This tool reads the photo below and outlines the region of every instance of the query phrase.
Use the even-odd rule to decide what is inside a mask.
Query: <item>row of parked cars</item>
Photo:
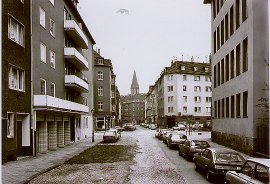
[[[155,134],[156,137],[164,142],[170,148],[177,148],[179,155],[185,158],[190,161],[194,161],[194,168],[196,171],[200,171],[204,173],[207,180],[210,181],[215,178],[223,178],[226,184],[245,184],[243,183],[256,184],[269,184],[270,168],[270,159],[257,158],[245,159],[242,155],[237,152],[230,149],[222,148],[215,148],[211,147],[209,143],[204,140],[190,139],[186,136],[184,131],[179,131],[164,129],[158,129]]]
[[[118,141],[121,137],[121,132],[125,130],[128,131],[132,131],[136,130],[136,126],[134,124],[130,123],[127,123],[122,126],[124,127],[118,126],[113,127],[115,128],[110,128],[110,129],[105,131],[103,137],[103,142],[108,143],[113,143]]]

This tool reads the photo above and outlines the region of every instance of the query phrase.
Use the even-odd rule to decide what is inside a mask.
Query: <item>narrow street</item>
[[[101,143],[94,147],[87,150],[79,155],[74,157],[61,166],[56,168],[33,179],[30,183],[102,183],[129,183],[133,184],[176,183],[182,183],[201,184],[208,183],[202,174],[195,171],[193,167],[193,162],[187,161],[183,158],[179,156],[177,150],[171,150],[161,141],[155,138],[155,131],[141,127],[137,127],[137,130],[128,132],[129,131],[124,131],[120,140],[116,143]]]

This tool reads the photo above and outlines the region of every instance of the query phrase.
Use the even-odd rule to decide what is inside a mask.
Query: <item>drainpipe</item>
[[[35,137],[36,129],[36,112],[33,108],[34,104],[34,97],[33,88],[34,90],[33,83],[33,20],[32,22],[33,15],[32,10],[33,0],[30,0],[30,33],[31,55],[31,88],[31,121],[32,127],[31,125],[32,131],[32,140],[33,156],[36,156],[36,135]]]

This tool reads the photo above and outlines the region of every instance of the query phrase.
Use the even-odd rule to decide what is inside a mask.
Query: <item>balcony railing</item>
[[[83,70],[88,70],[88,63],[86,59],[85,59],[83,55],[74,48],[72,47],[68,47],[70,48],[64,48],[64,55],[65,59],[77,67],[78,69]]]
[[[65,75],[65,86],[71,87],[72,88],[77,91],[82,92],[88,92],[89,88],[89,84],[87,82],[80,78],[75,75]]]
[[[75,43],[82,48],[87,49],[88,47],[88,42],[87,38],[81,28],[76,22],[77,21],[71,20],[64,20],[64,29],[68,35],[72,38]]]
[[[89,107],[81,104],[69,101],[54,97],[46,95],[34,95],[34,108],[38,110],[38,109],[43,110],[43,109],[48,110],[62,111],[75,112],[88,113],[89,111]]]

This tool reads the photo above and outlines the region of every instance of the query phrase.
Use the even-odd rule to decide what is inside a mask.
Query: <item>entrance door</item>
[[[16,131],[17,135],[17,156],[21,156],[22,154],[22,121],[17,121],[17,133]]]

